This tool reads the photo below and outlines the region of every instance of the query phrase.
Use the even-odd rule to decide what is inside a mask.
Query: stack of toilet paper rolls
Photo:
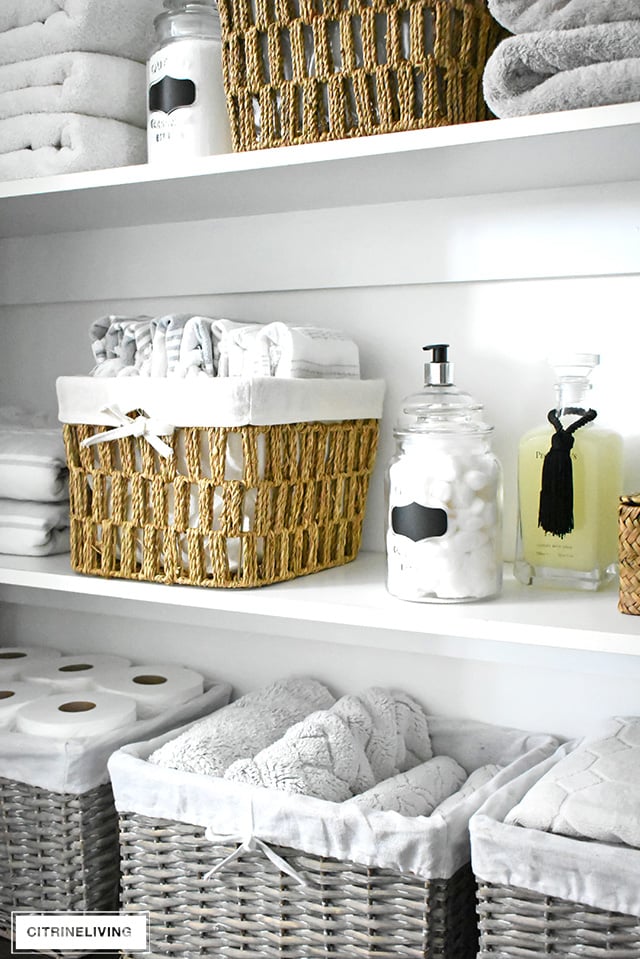
[[[204,692],[204,677],[196,671],[178,666],[158,663],[134,665],[125,657],[106,655],[63,655],[58,650],[31,646],[0,649],[0,734],[19,733],[62,740],[99,736],[160,714],[164,711],[190,701]]]

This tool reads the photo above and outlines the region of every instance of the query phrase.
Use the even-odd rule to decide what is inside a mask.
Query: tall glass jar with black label
[[[154,19],[157,45],[148,62],[148,109],[147,138],[149,162],[182,159],[231,152],[231,134],[222,75],[220,24],[217,8],[213,0],[186,2],[179,0],[164,0],[165,11]]]
[[[492,598],[500,594],[502,582],[502,468],[490,445],[493,428],[482,420],[482,406],[453,384],[452,367],[447,358],[448,344],[435,344],[424,348],[433,352],[433,361],[425,365],[425,390],[404,399],[399,421],[394,431],[396,451],[389,465],[386,486],[387,510],[387,587],[390,593],[404,600],[438,603],[460,603]]]

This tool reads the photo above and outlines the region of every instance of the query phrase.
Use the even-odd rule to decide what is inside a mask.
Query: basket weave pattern
[[[637,959],[640,954],[640,918],[606,911],[554,897],[546,896],[523,889],[478,881],[478,906],[480,937],[479,959],[523,959],[551,955],[574,959]]]
[[[0,886],[0,924],[5,932],[11,930],[11,910],[37,911],[109,911],[117,909],[119,872],[118,823],[110,785],[102,785],[79,795],[57,793],[0,777],[0,853],[3,865]]]
[[[452,879],[427,881],[382,870],[314,856],[275,846],[274,850],[311,884],[303,886],[274,867],[261,852],[246,853],[206,880],[207,871],[236,847],[206,842],[202,827],[127,813],[120,818],[122,866],[121,906],[127,912],[150,911],[150,955],[157,957],[214,957],[218,959],[245,959],[249,957],[312,959],[398,956],[402,959],[473,959],[477,940],[474,907],[474,884],[469,868],[461,869]]]
[[[487,119],[491,116],[482,96],[482,75],[487,59],[505,32],[488,13],[485,0],[219,0],[222,31],[222,63],[234,151],[238,151],[432,127]]]
[[[619,598],[618,609],[623,613],[640,615],[640,493],[620,498],[618,515],[619,521]]]
[[[352,561],[359,550],[368,487],[376,453],[379,425],[376,419],[335,422],[228,428],[181,428],[165,439],[174,452],[165,460],[141,437],[128,437],[83,448],[80,441],[105,428],[85,425],[65,425],[64,433],[69,469],[71,527],[71,566],[79,572],[109,577],[216,587],[246,587],[267,585]],[[240,479],[225,479],[230,444],[241,463]]]

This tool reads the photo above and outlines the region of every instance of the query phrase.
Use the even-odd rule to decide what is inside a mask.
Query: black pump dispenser
[[[424,385],[448,386],[453,385],[453,366],[448,360],[448,354],[449,344],[431,344],[423,347],[423,351],[432,351],[432,360],[424,365]]]

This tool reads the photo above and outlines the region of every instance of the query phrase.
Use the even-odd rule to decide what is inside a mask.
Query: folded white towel
[[[540,778],[505,818],[505,823],[606,843],[621,843],[640,849],[640,718],[614,717],[602,738],[585,740]]]
[[[215,372],[213,343],[211,327],[212,319],[202,316],[192,316],[186,321],[180,346],[179,360],[175,373],[181,377],[202,375],[213,376]]]
[[[264,749],[252,758],[238,760],[226,770],[225,779],[318,798],[328,801],[341,802],[372,787],[375,779],[360,739],[340,716],[328,709],[312,714],[287,731],[281,739]]]
[[[356,695],[343,696],[330,710],[341,717],[361,743],[371,767],[375,782],[379,782],[431,758],[432,750],[426,714],[420,705],[408,695],[400,691],[374,687]]]
[[[595,25],[574,29],[536,32],[507,38],[498,45],[486,64],[483,79],[485,101],[497,117],[506,117],[567,110],[640,100],[640,20]]]
[[[429,760],[405,772],[400,773],[377,784],[372,788],[348,801],[365,809],[394,811],[407,817],[428,816],[442,802],[457,791],[466,778],[466,771],[451,757],[441,756]]]
[[[69,502],[53,503],[43,503],[18,500],[0,499],[0,553],[30,556],[43,556],[69,552]]]
[[[446,815],[461,802],[476,791],[482,786],[491,781],[504,767],[497,764],[488,764],[478,768],[471,773],[460,788],[438,805],[432,811],[442,815]]]
[[[219,339],[218,347],[219,351],[218,376],[241,377],[250,378],[256,376],[270,376],[267,343],[263,340],[259,340],[258,336],[263,327],[257,324],[234,324],[225,326]],[[263,355],[258,355],[260,349]]]
[[[14,426],[0,425],[0,498],[34,501],[46,503],[68,500],[68,473],[64,443],[60,429],[31,428],[18,424]]]
[[[508,30],[513,33],[521,33],[575,28],[594,24],[628,20],[640,19],[640,5],[637,0],[488,0],[489,9],[493,17]]]
[[[241,329],[251,328],[257,330],[259,324],[248,324],[243,321],[235,321],[224,319],[214,319],[211,323],[211,330],[214,358],[214,366],[215,374],[219,376],[229,376],[229,351],[232,347],[230,334]]]
[[[112,54],[146,63],[155,42],[153,23],[154,17],[163,10],[162,0],[50,0],[4,0],[0,6],[0,64],[16,62],[56,53],[77,50]]]
[[[359,378],[360,373],[358,345],[341,331],[316,327],[291,327],[279,321],[267,325],[259,332],[254,347],[254,375],[268,375],[287,378]]]
[[[70,113],[38,113],[0,119],[0,179],[16,179],[52,175],[144,163],[146,159],[146,132],[140,128],[115,120]]]
[[[134,60],[109,55],[74,51],[52,55],[0,66],[0,119],[24,114],[41,113],[76,113],[122,121],[146,129],[146,73],[144,65]]]
[[[150,755],[149,762],[162,766],[212,776],[221,776],[236,760],[252,756],[280,738],[288,728],[316,710],[330,707],[335,699],[322,684],[312,679],[294,678],[279,681],[250,693],[195,724],[174,739],[169,741]]]
[[[224,777],[239,782],[246,782],[338,802],[371,788],[374,784],[431,756],[431,745],[428,733],[426,716],[420,706],[406,694],[375,687],[357,696],[345,696],[327,711],[315,713],[293,727],[279,740],[249,759],[241,760],[230,767]]]

